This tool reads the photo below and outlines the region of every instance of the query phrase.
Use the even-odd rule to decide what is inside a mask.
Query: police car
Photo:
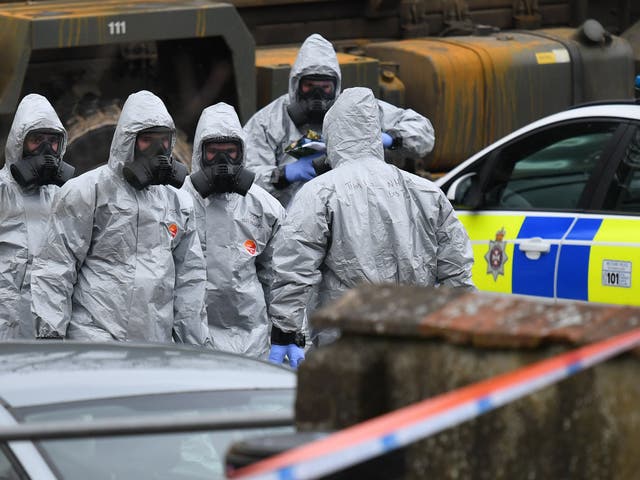
[[[474,255],[473,280],[480,290],[562,299],[631,305],[640,305],[640,106],[630,102],[612,102],[574,108],[536,121],[497,141],[458,166],[436,182],[443,190],[454,206],[472,241]]]

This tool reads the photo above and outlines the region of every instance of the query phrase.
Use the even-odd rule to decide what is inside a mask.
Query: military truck
[[[256,109],[287,90],[287,76],[301,40],[316,31],[335,43],[343,71],[345,87],[365,84],[381,98],[401,106],[413,108],[433,120],[437,137],[436,150],[425,159],[396,159],[399,165],[409,170],[445,171],[492,140],[536,118],[582,101],[633,97],[634,62],[640,58],[640,26],[633,24],[640,16],[640,5],[629,0],[237,0],[225,3],[211,0],[105,0],[101,2],[48,0],[23,2],[0,0],[0,144],[3,156],[6,136],[19,100],[28,93],[42,93],[52,102],[68,130],[70,139],[66,157],[79,174],[107,161],[110,141],[123,102],[131,92],[146,88],[161,96],[173,116],[179,131],[175,157],[190,164],[190,142],[201,110],[220,100],[234,105],[244,123]],[[581,27],[591,16],[600,22]]]

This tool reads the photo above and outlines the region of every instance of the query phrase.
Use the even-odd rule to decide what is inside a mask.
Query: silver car
[[[1,480],[26,479],[90,479],[94,480],[139,479],[205,479],[224,478],[224,456],[230,444],[244,438],[265,434],[292,432],[296,377],[292,371],[268,363],[230,354],[181,346],[161,345],[103,344],[43,341],[0,344],[0,440],[0,476]],[[200,427],[187,431],[174,428],[168,433],[158,433],[164,428],[149,429],[158,419],[167,425],[185,423]],[[211,430],[203,429],[201,424],[213,418],[232,418],[229,428]],[[243,424],[243,419],[261,418],[260,422]],[[18,435],[30,427],[33,431],[31,436]],[[152,434],[135,434],[145,429]],[[107,433],[111,426],[115,435]]]

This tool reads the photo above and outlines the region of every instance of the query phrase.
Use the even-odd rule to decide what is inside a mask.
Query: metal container
[[[404,84],[397,75],[397,65],[387,65],[381,64],[380,69],[379,94],[379,98],[398,107],[404,107],[406,102],[405,96],[406,94],[406,89]]]
[[[574,78],[577,83],[574,87],[576,89],[574,103],[623,98],[633,98],[634,94],[633,88],[635,75],[634,62],[634,53],[630,43],[622,37],[606,36],[599,42],[590,41],[582,34],[581,29],[560,28],[531,31],[531,35],[546,35],[561,42],[569,51],[575,72]]]
[[[525,124],[579,102],[607,98],[631,98],[633,94],[633,79],[604,80],[606,72],[624,72],[633,70],[633,58],[631,50],[624,40],[615,37],[607,44],[599,45],[596,50],[570,38],[578,34],[575,29],[555,29],[545,31],[500,33],[487,36],[466,36],[443,38],[425,38],[368,44],[364,47],[366,54],[382,61],[392,61],[398,64],[398,75],[406,87],[406,104],[428,117],[434,125],[436,136],[435,150],[424,160],[423,168],[436,172],[449,170],[485,146]]]

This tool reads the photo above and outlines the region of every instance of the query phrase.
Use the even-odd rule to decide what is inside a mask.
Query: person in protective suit
[[[344,91],[326,115],[323,126],[327,145],[327,154],[332,170],[303,185],[289,205],[286,218],[274,241],[277,246],[273,258],[274,277],[270,296],[269,315],[274,325],[290,334],[301,331],[305,309],[313,310],[316,305],[309,305],[310,294],[318,288],[318,306],[323,306],[341,296],[345,291],[362,283],[387,283],[429,286],[438,284],[475,289],[471,279],[473,256],[468,235],[442,191],[430,181],[402,170],[384,161],[377,102],[371,90],[366,88],[351,88]],[[325,331],[313,339],[314,344],[321,345],[333,340],[337,332]]]
[[[5,146],[5,165],[0,171],[0,202],[2,206],[0,213],[0,295],[2,299],[2,308],[0,312],[0,340],[35,337],[35,327],[30,307],[31,303],[30,279],[33,259],[39,253],[50,212],[54,194],[73,174],[74,168],[62,160],[67,145],[67,133],[49,101],[41,95],[29,94],[19,103]]]
[[[279,97],[253,115],[244,127],[247,141],[246,166],[256,173],[256,182],[279,200],[286,207],[293,195],[303,183],[315,177],[321,168],[314,168],[314,160],[319,161],[317,153],[297,159],[285,152],[286,147],[297,141],[310,130],[322,134],[322,124],[325,113],[339,96],[341,89],[341,73],[336,54],[331,43],[318,34],[312,34],[303,42],[290,73],[288,93]],[[423,157],[434,148],[434,130],[429,120],[411,109],[401,109],[378,99],[377,103],[381,120],[381,137],[389,155],[418,158]]]
[[[89,341],[131,341],[174,342],[202,345],[210,343],[204,307],[206,272],[203,254],[196,229],[192,197],[180,190],[187,173],[186,167],[170,158],[176,137],[174,124],[161,99],[147,91],[140,91],[129,96],[123,107],[112,141],[108,164],[85,173],[65,184],[55,199],[45,245],[35,263],[32,275],[32,306],[39,338],[65,338]]]
[[[222,102],[204,109],[195,132],[191,174],[183,188],[193,194],[198,230],[207,265],[207,281],[206,302],[209,327],[214,348],[265,359],[269,350],[269,328],[266,301],[271,271],[272,239],[284,216],[284,209],[275,198],[253,182],[254,174],[243,167],[245,143],[241,124],[233,107]]]

